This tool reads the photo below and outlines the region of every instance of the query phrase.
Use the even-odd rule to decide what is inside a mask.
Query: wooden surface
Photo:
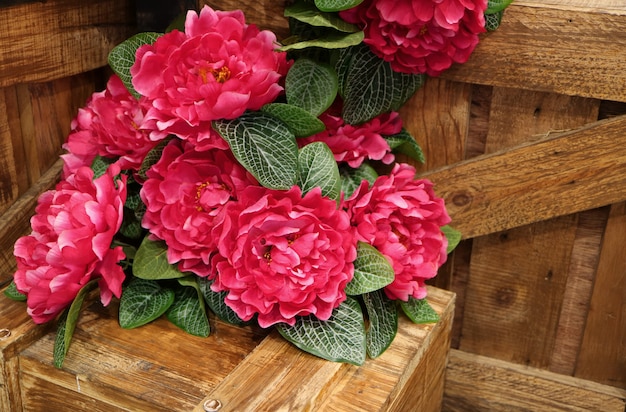
[[[221,411],[261,410],[284,411],[308,410],[369,411],[436,411],[440,410],[454,302],[454,294],[430,287],[428,300],[442,318],[438,324],[416,325],[401,317],[398,335],[390,348],[377,360],[369,360],[361,367],[329,362],[304,353],[273,333],[266,338],[262,331],[215,323],[211,337],[203,339],[187,336],[163,319],[134,330],[122,330],[113,316],[113,310],[105,310],[94,304],[81,317],[63,369],[58,371],[52,365],[53,334],[49,334],[22,351],[19,357],[23,409],[27,411],[55,410],[66,411],[87,408],[98,411],[125,410],[202,410],[203,401],[210,398],[219,399],[224,406]]]
[[[626,58],[626,32],[624,26],[626,7],[621,0],[563,0],[549,2],[549,6],[538,0],[514,1],[505,12],[505,23],[496,31],[485,35],[467,63],[456,66],[444,73],[441,77],[462,82],[539,91],[620,101],[626,101],[626,73],[621,69]]]
[[[623,412],[626,405],[626,391],[612,387],[537,369],[456,350],[451,350],[447,371],[446,390],[442,412],[507,411],[531,412],[538,411],[546,412],[557,411],[586,412],[591,411],[614,412]]]
[[[131,1],[103,0],[88,2],[72,0],[53,0],[49,1],[29,3],[14,7],[0,8],[0,21],[4,22],[0,27],[0,88],[20,83],[49,81],[89,71],[106,65],[108,52],[116,45],[130,35],[135,16]]]

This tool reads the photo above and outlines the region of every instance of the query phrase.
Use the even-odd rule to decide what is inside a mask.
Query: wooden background
[[[465,237],[433,283],[458,294],[445,406],[449,410],[481,409],[477,403],[495,392],[479,382],[494,371],[483,366],[516,371],[510,382],[531,372],[568,385],[605,393],[623,400],[626,387],[626,172],[626,0],[518,0],[506,11],[501,28],[485,36],[468,63],[429,80],[402,111],[405,124],[425,150],[427,163],[419,168],[422,175],[434,180],[438,193],[445,197],[455,226]],[[102,89],[109,73],[105,67],[107,51],[138,28],[155,29],[160,20],[146,15],[145,2],[126,0],[51,0],[44,2],[20,2],[0,9],[0,34],[0,286],[9,282],[15,267],[11,247],[18,236],[26,234],[37,196],[56,182],[61,165],[57,158],[73,117],[91,93]],[[221,9],[243,8],[249,21],[286,34],[281,1],[199,1]],[[169,2],[170,13],[184,9],[188,1]]]

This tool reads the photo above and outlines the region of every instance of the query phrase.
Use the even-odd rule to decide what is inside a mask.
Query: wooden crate
[[[98,303],[92,304],[81,316],[63,369],[56,369],[52,363],[54,333],[43,334],[45,328],[35,327],[24,315],[25,304],[0,297],[0,313],[16,314],[14,323],[0,327],[11,330],[11,340],[0,340],[1,365],[6,381],[0,381],[0,411],[70,411],[81,410],[104,411],[203,411],[203,404],[210,399],[217,399],[223,404],[221,411],[290,411],[313,410],[359,411],[438,411],[441,407],[454,306],[454,293],[430,287],[428,300],[442,319],[436,324],[416,325],[401,316],[398,335],[388,350],[376,360],[368,359],[362,367],[322,360],[299,350],[275,333],[268,334],[257,328],[240,328],[215,321],[211,337],[198,338],[184,333],[164,319],[138,329],[124,330],[119,327],[114,306],[105,309]],[[17,344],[27,340],[29,345]]]

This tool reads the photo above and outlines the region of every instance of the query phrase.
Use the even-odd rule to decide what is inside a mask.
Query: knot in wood
[[[0,329],[0,340],[3,340],[9,338],[11,335],[11,330],[9,329],[3,328],[5,329]]]
[[[452,203],[457,206],[460,207],[465,206],[471,203],[472,199],[472,197],[466,192],[461,192],[454,194],[452,197]]]

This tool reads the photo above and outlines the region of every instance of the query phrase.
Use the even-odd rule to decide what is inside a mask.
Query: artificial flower
[[[63,147],[69,153],[62,155],[64,162],[64,178],[76,171],[80,166],[90,166],[97,155],[116,160],[121,169],[139,170],[144,157],[156,144],[150,140],[148,131],[142,128],[144,109],[137,99],[132,96],[117,75],[111,75],[105,90],[93,94],[87,102],[85,107],[80,109],[76,117],[71,124],[72,131]]]
[[[478,34],[485,31],[484,13],[487,7],[487,0],[366,0],[354,8],[339,13],[344,20],[362,27],[365,33],[364,41],[377,56],[389,62],[394,71],[414,74],[423,73],[436,77],[453,64],[466,62],[479,41]]]
[[[212,289],[217,292],[228,291],[225,302],[242,320],[248,320],[258,314],[258,324],[265,328],[278,323],[295,324],[296,316],[314,315],[321,320],[327,320],[338,305],[346,299],[345,286],[353,278],[356,253],[356,244],[351,234],[349,217],[343,210],[338,209],[335,201],[322,195],[319,187],[302,196],[300,187],[295,186],[286,192],[258,187],[247,188],[236,202],[231,203],[222,224],[222,230],[215,233],[219,235],[218,252],[212,259],[215,271]]]
[[[125,274],[118,262],[126,257],[121,247],[110,248],[113,238],[121,226],[123,215],[123,207],[126,197],[126,178],[115,178],[120,169],[111,166],[106,173],[95,180],[91,169],[83,167],[57,184],[56,188],[41,195],[34,215],[31,220],[32,234],[19,238],[15,245],[14,253],[17,261],[17,269],[14,279],[18,291],[27,295],[28,312],[36,323],[44,323],[54,318],[73,301],[80,289],[93,279],[98,279],[102,304],[108,305],[113,295],[120,297]]]
[[[216,11],[205,5],[199,14],[193,11],[188,12],[185,23],[185,32],[174,30],[161,36],[151,45],[143,45],[137,50],[135,63],[131,68],[133,87],[152,104],[146,115],[146,120],[154,130],[160,131],[163,135],[174,134],[184,139],[197,134],[199,128],[209,133],[211,121],[219,119],[235,119],[248,110],[258,110],[264,105],[273,101],[284,89],[278,82],[286,72],[288,67],[285,53],[276,51],[277,44],[275,35],[269,31],[260,31],[254,24],[247,25],[242,11]]]
[[[164,148],[161,159],[146,172],[147,178],[139,194],[146,206],[146,211],[141,224],[149,230],[153,239],[163,240],[167,245],[167,256],[170,263],[178,263],[181,271],[189,271],[206,277],[209,273],[209,256],[218,247],[211,233],[222,208],[228,203],[237,199],[237,194],[247,186],[258,185],[255,178],[239,164],[229,151],[215,149],[203,151],[199,151],[189,142],[174,140]]]
[[[355,230],[355,237],[359,240],[370,244],[379,250],[388,260],[395,272],[394,282],[384,288],[384,292],[390,299],[407,301],[410,297],[420,300],[427,295],[425,281],[435,276],[439,267],[447,260],[447,239],[440,228],[450,222],[443,200],[435,195],[432,183],[427,180],[415,180],[415,169],[411,165],[399,163],[395,165],[390,174],[381,176],[371,185],[365,180],[346,202],[346,207]]]

